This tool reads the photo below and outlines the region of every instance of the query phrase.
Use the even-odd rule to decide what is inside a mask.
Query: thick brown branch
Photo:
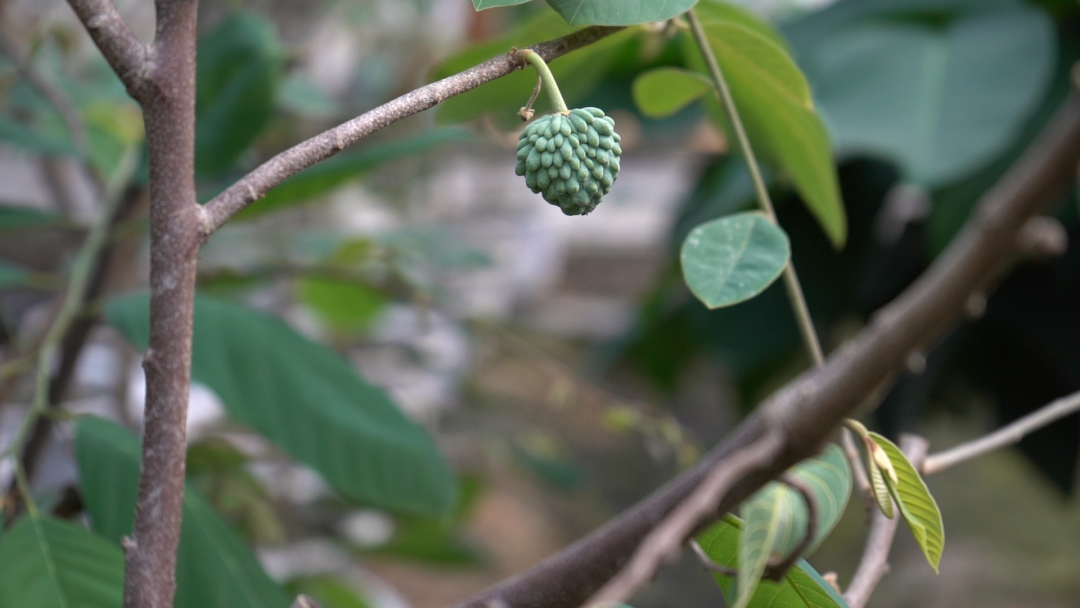
[[[125,539],[125,573],[124,608],[170,608],[175,592],[175,565],[181,525],[186,453],[186,424],[190,379],[195,279],[201,225],[194,184],[195,69],[197,0],[156,0],[157,32],[152,52],[154,59],[142,98],[148,148],[150,204],[150,320],[148,348],[143,363],[147,386],[140,477],[132,535]]]
[[[493,601],[515,608],[568,608],[579,605],[618,571],[644,536],[692,491],[714,466],[726,466],[733,454],[776,429],[787,439],[784,451],[768,468],[752,470],[727,493],[719,509],[729,510],[791,465],[813,454],[847,415],[880,384],[904,367],[909,354],[935,341],[960,317],[970,296],[983,288],[996,269],[1016,252],[1018,231],[1043,203],[1075,180],[1075,168],[1080,155],[1080,101],[1072,97],[1018,162],[983,199],[961,234],[916,283],[876,315],[871,325],[829,358],[822,369],[809,371],[773,395],[696,466],[602,528],[531,569],[458,605],[480,608]]]
[[[205,205],[204,238],[208,237],[237,213],[263,196],[271,189],[302,170],[330,157],[377,131],[393,123],[428,109],[449,98],[466,92],[486,83],[509,74],[523,66],[508,53],[491,59],[462,72],[419,88],[292,147],[267,161],[210,201]],[[593,43],[621,29],[617,27],[589,27],[561,38],[537,44],[529,48],[548,61]]]
[[[130,95],[141,102],[144,94],[144,86],[150,61],[150,50],[136,38],[110,0],[68,0],[69,4],[80,19],[96,45],[125,86]]]
[[[678,556],[685,541],[701,523],[715,518],[717,506],[739,478],[747,475],[751,470],[766,468],[782,448],[783,438],[778,434],[768,434],[760,440],[731,455],[722,466],[715,467],[689,497],[683,501],[657,526],[644,539],[628,565],[599,591],[587,601],[586,605],[624,602],[639,588],[651,579],[664,561],[672,559]]]
[[[862,559],[844,598],[850,608],[863,608],[869,600],[870,596],[880,581],[889,570],[888,558],[901,517],[894,507],[894,519],[887,518],[879,509],[875,509],[871,517],[871,525]],[[915,467],[919,467],[926,455],[928,444],[924,438],[905,434],[901,439],[901,449]]]

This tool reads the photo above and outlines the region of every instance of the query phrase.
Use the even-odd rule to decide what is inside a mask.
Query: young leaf
[[[748,608],[848,608],[843,599],[816,571],[808,562],[800,558],[781,581],[761,580],[748,604]],[[714,525],[697,537],[699,544],[712,561],[730,567],[738,567],[738,551],[741,522],[733,517]],[[735,580],[731,577],[713,574],[729,605],[735,602]]]
[[[239,12],[228,16],[200,40],[197,54],[196,145],[196,171],[202,176],[211,176],[226,170],[251,143],[269,120],[273,112],[285,53],[277,37],[273,23],[253,13]]]
[[[76,606],[83,608],[118,608],[122,603],[124,562],[123,554],[119,548],[78,525],[49,517],[25,516],[0,538],[0,606],[22,606],[38,608],[64,608]]]
[[[690,232],[681,249],[681,262],[684,278],[691,291],[710,309],[733,305],[751,298],[765,290],[782,272],[790,257],[789,241],[783,230],[759,213],[747,212],[727,216],[701,225]]]
[[[771,482],[744,503],[741,510],[745,523],[739,546],[738,598],[735,606],[744,608],[751,599],[769,559],[774,556],[787,556],[800,545],[807,531],[808,509],[801,493],[780,482]],[[814,498],[817,524],[815,535],[805,552],[810,553],[828,534],[842,515],[851,491],[851,470],[843,453],[836,445],[831,445],[819,456],[802,462],[789,470],[789,474],[803,484]]]
[[[714,90],[714,86],[707,78],[696,72],[674,68],[657,68],[643,73],[636,78],[633,85],[633,97],[638,108],[647,116],[658,118],[669,116]]]
[[[846,239],[847,226],[828,134],[815,111],[808,84],[790,56],[782,48],[756,32],[734,22],[714,21],[704,25],[707,37],[720,64],[755,152],[783,168],[790,176],[803,201],[836,247],[842,246]],[[690,66],[699,71],[705,71],[699,50],[687,43],[686,57]],[[715,101],[705,99],[714,109],[709,113],[726,129],[726,120],[716,111]]]
[[[384,508],[434,516],[442,515],[454,506],[456,480],[429,436],[404,415],[382,390],[365,382],[354,369],[329,349],[304,338],[277,319],[228,302],[201,297],[196,299],[192,377],[214,389],[233,418],[255,429],[301,461],[317,469],[332,486],[348,498]],[[146,296],[132,296],[111,301],[106,312],[109,319],[138,349],[147,346],[148,305]]]
[[[194,488],[188,486],[185,491],[181,535],[177,561],[177,588],[175,606],[179,608],[233,607],[238,608],[287,608],[289,599],[264,571],[255,556],[235,531],[220,518]],[[119,545],[122,536],[131,534],[137,492],[140,461],[140,442],[131,432],[109,421],[93,417],[84,417],[75,424],[75,448],[83,499],[95,530]]]
[[[904,518],[933,569],[937,572],[944,545],[943,520],[937,505],[921,477],[898,447],[882,435],[871,432],[871,437],[887,454],[897,474],[898,482],[894,483],[891,479],[886,478],[886,483]]]
[[[694,6],[698,0],[667,0],[663,2],[657,2],[637,0],[547,0],[549,5],[561,14],[570,25],[633,25],[665,20],[678,16]]]
[[[867,468],[870,479],[872,492],[875,500],[882,512],[887,518],[892,519],[895,514],[893,508],[893,504],[888,487],[881,469],[878,465],[872,458],[867,458]]]

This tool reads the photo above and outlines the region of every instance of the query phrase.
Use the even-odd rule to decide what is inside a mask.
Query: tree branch
[[[871,517],[871,525],[862,559],[844,597],[849,608],[863,608],[869,600],[870,596],[880,581],[889,570],[888,558],[901,516],[898,509],[894,508],[894,518],[887,518],[879,509],[875,508]],[[925,457],[928,445],[925,439],[912,435],[903,435],[900,444],[902,450],[916,469]]]
[[[516,608],[569,608],[579,605],[618,571],[647,533],[696,488],[712,468],[728,466],[733,454],[773,432],[780,431],[786,441],[781,454],[768,467],[752,469],[728,491],[718,510],[728,511],[787,468],[816,452],[845,416],[855,409],[875,388],[904,367],[909,354],[938,339],[962,315],[970,295],[983,290],[995,271],[1017,251],[1018,231],[1051,196],[1075,180],[1075,168],[1080,155],[1080,102],[1074,97],[1068,100],[1022,157],[982,199],[960,235],[917,282],[874,316],[870,325],[828,359],[824,367],[807,372],[771,396],[696,466],[690,469],[611,522],[532,569],[466,600],[458,606],[481,608],[492,601]]]
[[[152,57],[151,50],[138,41],[110,0],[67,0],[83,24],[98,48],[125,86],[128,94],[142,103],[144,94],[144,86]]]
[[[306,168],[330,157],[377,131],[393,123],[428,109],[449,98],[466,92],[524,67],[523,63],[514,60],[509,53],[491,59],[462,72],[419,88],[296,145],[270,159],[210,201],[204,207],[203,239],[206,239],[236,214],[265,195],[267,191]],[[551,61],[563,55],[593,43],[624,28],[595,26],[579,30],[564,37],[527,47],[546,61]]]
[[[954,465],[992,451],[1018,442],[1029,433],[1080,410],[1080,391],[1058,399],[994,432],[967,443],[962,444],[946,451],[928,457],[922,466],[921,473],[927,475],[939,472]]]
[[[753,443],[731,455],[722,467],[715,467],[688,498],[683,501],[657,526],[643,540],[628,565],[584,604],[591,606],[597,604],[624,602],[639,588],[652,579],[663,562],[678,557],[684,542],[703,522],[715,518],[717,506],[725,495],[740,478],[755,468],[762,468],[775,458],[782,447],[783,439],[780,434],[769,434],[757,442]]]

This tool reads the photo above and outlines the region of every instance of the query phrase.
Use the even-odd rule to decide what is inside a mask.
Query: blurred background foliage
[[[516,115],[536,83],[531,70],[514,73],[394,126],[285,182],[214,237],[202,254],[184,548],[178,605],[211,606],[192,581],[234,564],[218,596],[275,607],[301,591],[331,607],[443,605],[530,565],[610,517],[694,460],[767,394],[809,366],[781,286],[735,307],[709,311],[689,294],[677,265],[682,239],[702,222],[753,207],[751,184],[709,97],[660,120],[638,110],[634,80],[653,67],[697,67],[680,35],[657,23],[624,31],[551,64],[570,106],[598,106],[616,118],[626,152],[618,184],[595,215],[564,219],[513,176]],[[702,0],[700,11],[721,11],[786,48],[804,73],[836,156],[836,182],[846,215],[847,241],[837,248],[799,198],[799,182],[780,163],[767,166],[767,179],[819,332],[829,350],[838,346],[923,271],[957,233],[976,201],[1017,158],[1073,87],[1070,70],[1080,55],[1080,6],[1067,0],[775,0],[728,5]],[[33,390],[18,363],[40,337],[106,183],[125,193],[108,264],[88,310],[106,320],[91,331],[63,404],[68,412],[99,415],[53,431],[34,478],[41,505],[68,518],[88,514],[97,536],[71,536],[74,545],[112,560],[133,493],[134,437],[143,404],[138,355],[145,311],[137,292],[146,285],[145,167],[141,115],[62,2],[15,0],[0,10],[5,55],[0,63],[0,403],[0,442],[9,442]],[[413,88],[509,50],[566,34],[575,29],[541,1],[476,13],[467,0],[203,1],[200,14],[196,170],[203,202],[276,152]],[[872,601],[877,606],[1073,606],[1080,593],[1071,565],[1080,560],[1080,520],[1075,497],[1080,420],[1076,414],[1027,437],[1018,447],[929,479],[951,534],[939,577],[933,577],[916,548],[901,541],[893,569]],[[1075,247],[1060,259],[1020,262],[985,302],[985,313],[933,347],[862,417],[885,433],[922,432],[940,449],[1010,421],[1080,386],[1080,256]],[[721,605],[714,583],[688,561],[669,568],[633,605]],[[814,559],[816,568],[849,576],[861,550],[865,513],[857,500]],[[148,2],[116,2],[143,41],[153,36],[153,14]],[[1051,207],[1073,241],[1080,238],[1078,194],[1069,191]],[[395,480],[357,473],[383,458],[398,464]],[[80,129],[70,131],[50,92],[69,102]],[[0,476],[6,489],[12,470],[5,460]]]

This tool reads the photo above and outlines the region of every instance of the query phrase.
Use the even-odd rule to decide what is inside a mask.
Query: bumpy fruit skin
[[[621,153],[620,136],[614,132],[614,120],[598,108],[571,109],[567,114],[555,113],[535,120],[523,130],[518,143],[516,174],[524,177],[529,188],[535,193],[541,193],[546,201],[561,208],[566,215],[585,215],[594,210],[604,194],[609,193],[618,173]]]

